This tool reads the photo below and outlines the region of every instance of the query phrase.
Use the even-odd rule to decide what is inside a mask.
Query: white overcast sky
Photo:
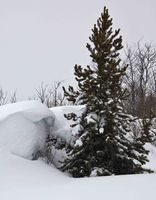
[[[17,88],[17,95],[24,99],[28,96],[31,96],[35,88],[43,81],[49,84],[59,80],[64,80],[68,83],[72,83],[74,79],[73,70],[74,63],[75,64],[85,65],[91,62],[85,46],[91,33],[91,29],[99,16],[105,4],[108,8],[112,18],[113,16],[114,28],[121,28],[121,33],[123,37],[124,43],[132,44],[140,39],[145,42],[152,42],[156,44],[156,0],[76,0],[78,1],[70,0],[0,0],[0,82],[0,86],[12,93]]]

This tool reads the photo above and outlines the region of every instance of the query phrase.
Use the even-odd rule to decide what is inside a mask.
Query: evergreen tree
[[[121,68],[120,63],[119,52],[122,48],[122,38],[119,34],[120,30],[113,31],[112,26],[112,18],[110,18],[108,11],[105,6],[103,13],[92,30],[92,34],[90,38],[91,44],[87,44],[87,49],[89,50],[93,63],[92,67],[88,66],[85,68],[80,67],[82,66],[75,65],[75,76],[78,83],[78,88],[76,91],[71,85],[67,91],[64,87],[64,93],[68,100],[79,105],[86,105],[85,110],[78,121],[78,128],[77,138],[74,144],[68,147],[68,157],[64,162],[61,168],[63,171],[67,171],[74,177],[80,177],[97,175],[97,176],[117,174],[126,174],[141,173],[145,170],[142,166],[147,160],[147,153],[143,146],[145,144],[139,140],[138,149],[136,142],[129,138],[132,133],[130,127],[131,117],[123,113],[123,109],[120,105],[124,97],[125,92],[122,88],[122,80],[127,66]],[[75,119],[76,115],[74,112],[65,116],[69,119]]]

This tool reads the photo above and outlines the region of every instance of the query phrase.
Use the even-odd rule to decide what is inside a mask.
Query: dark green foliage
[[[130,139],[129,139],[133,133],[130,128],[131,119],[129,115],[124,114],[121,106],[120,105],[124,97],[125,92],[122,88],[122,80],[127,66],[123,67],[120,66],[119,50],[122,50],[122,38],[119,34],[119,30],[113,32],[112,27],[112,20],[109,15],[108,11],[105,7],[103,12],[92,30],[92,34],[90,38],[91,44],[87,44],[87,49],[89,50],[93,63],[93,67],[88,66],[85,68],[80,67],[82,66],[75,65],[75,76],[78,83],[78,89],[76,92],[71,85],[67,91],[64,87],[64,92],[69,101],[71,101],[76,104],[82,105],[86,105],[86,108],[82,115],[78,121],[78,125],[79,127],[75,144],[69,145],[67,149],[68,157],[63,164],[61,168],[63,171],[67,171],[74,177],[80,177],[96,175],[99,176],[117,174],[125,174],[142,173],[144,170],[141,165],[147,162],[147,153],[143,146],[143,142],[137,143]],[[75,119],[76,115],[74,114],[70,114],[67,119]]]

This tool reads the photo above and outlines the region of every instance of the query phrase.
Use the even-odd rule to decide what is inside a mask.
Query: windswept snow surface
[[[38,151],[42,151],[44,147],[46,138],[51,126],[53,125],[54,117],[52,112],[45,106],[37,101],[25,101],[27,102],[23,102],[5,105],[0,107],[0,150],[7,151],[20,156],[26,158],[32,159],[33,155],[34,154]]]

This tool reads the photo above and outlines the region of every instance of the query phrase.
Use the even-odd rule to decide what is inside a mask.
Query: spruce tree
[[[127,66],[121,68],[120,64],[119,51],[123,48],[122,43],[122,37],[119,35],[120,29],[113,31],[112,26],[112,19],[109,15],[108,10],[104,6],[104,10],[97,22],[94,26],[91,37],[89,37],[91,44],[87,43],[87,48],[90,53],[90,57],[92,58],[93,66],[88,66],[84,68],[78,65],[75,65],[75,77],[78,84],[78,89],[76,90],[70,85],[67,91],[64,87],[64,93],[68,100],[78,105],[86,105],[85,109],[78,121],[78,127],[77,137],[73,145],[69,145],[67,151],[68,157],[63,163],[61,168],[63,171],[67,171],[74,177],[94,176],[93,175],[99,176],[117,174],[126,174],[141,173],[145,170],[142,166],[147,160],[147,153],[143,146],[144,144],[140,141],[138,149],[136,143],[131,138],[132,133],[130,127],[131,117],[123,112],[121,105],[125,92],[122,88],[122,79],[125,74]],[[69,119],[75,119],[76,115],[74,112],[65,116]]]

